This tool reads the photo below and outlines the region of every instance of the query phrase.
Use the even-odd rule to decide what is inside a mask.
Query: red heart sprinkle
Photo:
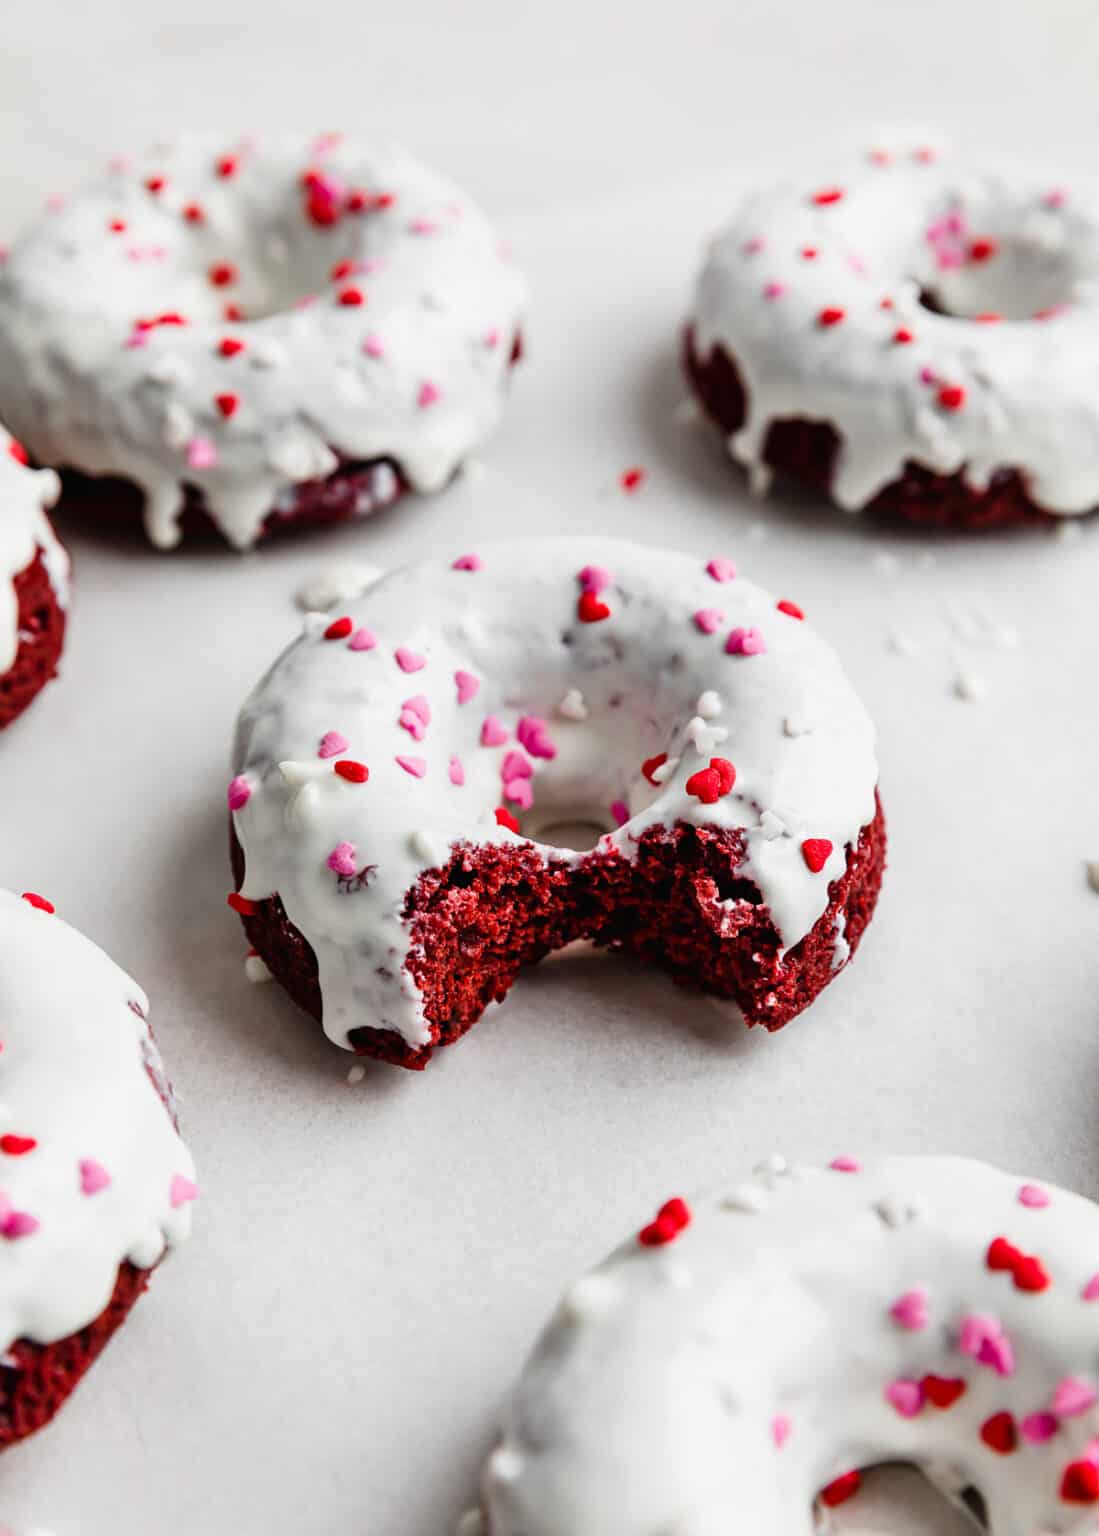
[[[642,774],[649,783],[655,786],[658,782],[654,775],[656,770],[662,766],[667,760],[668,755],[666,751],[645,760],[642,765]]]
[[[809,260],[813,260],[817,258],[818,253],[815,247],[806,246],[800,252],[802,259]]]
[[[354,760],[339,760],[334,763],[334,773],[351,783],[366,783],[369,778],[369,770],[366,765]]]
[[[945,385],[938,392],[938,403],[944,410],[955,411],[961,408],[965,402],[966,394],[964,387],[957,385]]]
[[[829,1507],[837,1507],[851,1498],[859,1491],[861,1484],[861,1473],[857,1470],[853,1470],[836,1479],[825,1487],[820,1494],[821,1501]]]
[[[825,206],[837,203],[844,197],[843,188],[828,188],[813,193],[812,202],[818,206]]]
[[[162,190],[166,184],[166,180],[163,176],[155,175],[147,178],[144,184],[146,188],[150,193],[157,194]]]
[[[783,599],[777,602],[776,606],[778,610],[797,620],[804,620],[804,611],[795,603],[789,600]]]
[[[494,813],[497,825],[505,827],[514,833],[520,833],[520,825],[516,817],[506,807],[497,807]]]
[[[331,622],[324,631],[324,639],[331,641],[343,639],[351,635],[354,626],[351,618],[345,615]]]
[[[998,244],[994,239],[984,237],[973,240],[969,248],[969,258],[972,262],[979,263],[984,262],[995,256],[998,250]]]
[[[186,221],[190,223],[199,223],[203,222],[205,216],[202,207],[197,203],[188,203],[183,210],[183,216]]]
[[[245,343],[238,338],[226,337],[220,341],[218,349],[221,356],[228,358],[237,355],[245,349]]]
[[[239,407],[240,401],[238,396],[232,393],[222,393],[215,396],[215,404],[224,418],[229,419],[235,414]]]
[[[238,167],[238,161],[236,157],[232,155],[226,155],[217,161],[216,168],[217,174],[220,178],[225,179],[232,177],[235,173]]]
[[[208,274],[209,280],[214,287],[222,287],[230,285],[236,281],[237,273],[236,269],[231,263],[219,263],[210,268]]]
[[[34,1150],[37,1145],[36,1139],[12,1134],[6,1134],[0,1137],[0,1152],[15,1157],[22,1156]]]
[[[611,616],[611,609],[596,593],[586,590],[580,595],[577,606],[577,615],[581,622],[592,623],[603,621]]]
[[[1013,1270],[1016,1263],[1022,1256],[1019,1250],[1005,1238],[1000,1236],[993,1240],[988,1249],[986,1256],[986,1264],[988,1269],[992,1271],[1006,1271]]]
[[[9,442],[8,450],[11,457],[21,464],[25,465],[29,464],[29,455],[26,449],[21,443],[14,439]]]
[[[812,873],[819,873],[824,867],[833,850],[833,844],[829,839],[812,838],[802,841],[801,849],[805,863]]]
[[[817,318],[819,327],[829,328],[842,322],[845,317],[845,309],[838,307],[826,307],[820,311]]]
[[[1004,1411],[995,1414],[985,1421],[980,1430],[980,1436],[983,1442],[998,1454],[1006,1455],[1015,1451],[1018,1444],[1018,1435],[1014,1418],[1011,1413]]]
[[[239,914],[244,916],[257,914],[258,908],[256,903],[236,892],[231,892],[227,897],[227,904]]]
[[[350,307],[358,307],[364,304],[365,300],[361,290],[354,286],[343,289],[338,296],[338,301],[341,306]]]
[[[1099,1468],[1091,1461],[1082,1460],[1071,1463],[1065,1468],[1060,1489],[1060,1496],[1065,1502],[1081,1504],[1091,1504],[1099,1501]]]
[[[345,259],[336,263],[330,270],[330,277],[332,281],[341,281],[352,274],[355,269],[355,263],[349,259]]]
[[[642,1229],[638,1236],[639,1243],[645,1247],[664,1246],[672,1242],[691,1222],[691,1212],[686,1202],[678,1197],[674,1197],[662,1206],[654,1221]]]
[[[620,485],[625,492],[631,493],[640,488],[646,477],[646,472],[643,468],[634,466],[624,471],[620,477]]]
[[[721,780],[716,771],[710,767],[696,772],[689,777],[685,787],[688,794],[697,798],[704,804],[715,804],[721,797]]]
[[[112,218],[109,222],[109,230],[114,233],[120,233],[125,232],[127,226],[125,221],[119,218]]]
[[[915,340],[914,333],[906,327],[899,327],[893,334],[892,340],[896,344],[902,345],[911,343]]]
[[[56,909],[52,903],[47,899],[33,892],[23,892],[22,899],[35,908],[48,914],[54,914]]]
[[[964,1380],[957,1378],[945,1378],[931,1374],[923,1377],[920,1383],[926,1400],[935,1407],[944,1410],[949,1409],[966,1391],[967,1385]]]
[[[1030,1293],[1043,1292],[1051,1283],[1051,1278],[1038,1257],[1022,1255],[1013,1268],[1013,1278],[1016,1289]]]
[[[719,781],[720,791],[722,795],[728,794],[735,785],[737,775],[735,767],[729,760],[720,757],[710,758],[709,768],[716,773]]]

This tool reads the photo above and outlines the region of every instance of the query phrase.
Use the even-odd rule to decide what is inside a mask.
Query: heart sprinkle
[[[692,1218],[690,1209],[683,1199],[676,1197],[663,1204],[654,1221],[642,1229],[638,1236],[638,1241],[641,1246],[650,1247],[664,1246],[672,1243],[689,1224]]]

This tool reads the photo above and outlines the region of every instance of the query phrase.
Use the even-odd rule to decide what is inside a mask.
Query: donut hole
[[[1042,318],[1070,303],[1081,274],[1068,246],[1052,239],[1048,226],[1034,216],[988,230],[977,218],[955,213],[930,225],[927,251],[922,253],[915,276],[921,306],[936,315],[963,320],[1021,321]]]
[[[587,851],[594,847],[613,827],[610,816],[603,820],[581,815],[575,818],[556,816],[540,824],[538,818],[526,818],[525,834],[540,843],[582,851]]]

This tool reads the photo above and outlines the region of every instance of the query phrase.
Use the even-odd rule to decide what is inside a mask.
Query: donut
[[[0,893],[0,1451],[38,1431],[56,1414],[140,1297],[161,1257],[188,1235],[196,1192],[194,1164],[176,1129],[174,1102],[147,1019],[148,1000],[139,987],[96,946],[60,919],[46,898]]]
[[[610,541],[550,539],[498,543],[455,559],[417,563],[385,576],[337,616],[314,615],[242,707],[228,794],[237,889],[230,898],[260,959],[338,1045],[417,1069],[505,995],[520,968],[579,938],[659,966],[679,981],[735,1003],[748,1023],[778,1029],[806,1006],[853,954],[876,903],[886,850],[872,725],[833,653],[790,600],[777,601],[736,575],[735,564]],[[554,830],[578,820],[601,833],[590,849],[566,847]]]
[[[46,512],[59,496],[59,482],[53,471],[33,471],[26,467],[26,451],[0,427],[0,730],[11,723],[55,674],[63,647],[69,591],[70,559],[54,533]]]
[[[69,201],[56,200],[13,247],[0,275],[0,409],[37,461],[81,473],[70,478],[74,502],[92,516],[116,518],[140,512],[152,543],[170,549],[187,529],[211,521],[231,545],[242,549],[273,528],[366,516],[396,499],[404,489],[438,491],[496,429],[510,363],[517,354],[523,285],[484,218],[463,192],[398,149],[369,147],[332,135],[237,144],[193,133],[133,163],[122,162]]]
[[[810,1535],[814,1496],[834,1507],[857,1490],[861,1468],[887,1461],[913,1462],[952,1499],[980,1497],[984,1527],[996,1536],[1093,1531],[1099,1498],[1099,1209],[1084,1198],[958,1157],[886,1157],[865,1166],[845,1156],[825,1168],[793,1166],[774,1158],[747,1180],[695,1203],[673,1198],[608,1260],[569,1289],[525,1368],[483,1480],[483,1519],[464,1526],[494,1536],[640,1536],[748,1531],[764,1536]]]
[[[1094,361],[1099,340],[1099,311],[1087,298],[1099,275],[1099,192],[1064,188],[1050,179],[923,148],[899,154],[878,149],[831,181],[790,181],[748,194],[709,251],[696,291],[686,337],[686,371],[701,404],[756,487],[765,490],[774,471],[828,494],[846,512],[870,510],[936,526],[977,528],[1082,515],[1099,506],[1099,388]]]

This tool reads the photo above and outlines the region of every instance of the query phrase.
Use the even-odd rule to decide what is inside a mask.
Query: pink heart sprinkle
[[[329,869],[341,876],[350,878],[355,875],[357,869],[355,844],[345,841],[337,844],[328,857],[326,862]]]
[[[745,628],[737,627],[730,632],[725,647],[726,654],[750,656],[764,654],[766,650],[766,644],[760,631],[754,627]]]
[[[926,1290],[918,1286],[902,1294],[893,1304],[890,1309],[890,1314],[901,1327],[911,1331],[919,1331],[927,1327],[928,1319],[928,1302]]]
[[[522,777],[504,782],[504,798],[524,810],[530,809],[534,801],[532,784],[529,778]]]
[[[590,565],[584,567],[578,574],[577,578],[582,590],[586,592],[591,592],[597,595],[610,586],[613,578],[607,569],[599,566]]]
[[[11,1209],[0,1222],[0,1233],[6,1240],[16,1240],[33,1235],[40,1230],[40,1223],[38,1219],[26,1212]]]
[[[931,385],[937,382],[937,376],[934,370],[930,367],[926,365],[919,370],[919,380],[926,385]]]
[[[505,754],[501,768],[501,776],[505,781],[520,778],[530,778],[533,773],[533,767],[527,758],[520,752],[513,750]]]
[[[628,805],[623,800],[617,800],[611,803],[610,810],[616,826],[620,828],[630,819],[630,813]]]
[[[240,810],[250,799],[252,791],[250,783],[244,775],[237,775],[230,782],[227,793],[227,801],[230,811]]]
[[[384,344],[378,336],[372,333],[367,336],[363,343],[363,352],[368,356],[374,359],[381,359],[385,354]]]
[[[1058,1429],[1058,1420],[1050,1413],[1039,1412],[1028,1415],[1021,1420],[1019,1427],[1023,1438],[1032,1444],[1042,1444],[1051,1439]]]
[[[786,284],[773,280],[765,284],[763,290],[763,295],[766,300],[775,300],[783,296],[786,291]]]
[[[1001,1376],[1009,1376],[1014,1373],[1015,1363],[1012,1345],[998,1320],[989,1316],[972,1314],[963,1319],[959,1334],[959,1347],[964,1354],[993,1369]]]
[[[1025,1183],[1018,1191],[1018,1200],[1021,1205],[1033,1209],[1041,1209],[1046,1207],[1050,1204],[1051,1198],[1048,1192],[1040,1186]]]
[[[713,634],[718,630],[724,621],[724,616],[721,611],[711,608],[697,610],[692,617],[696,626],[702,633]]]
[[[431,721],[431,712],[429,700],[423,695],[417,695],[411,697],[403,702],[402,709],[410,711],[420,719],[426,727]]]
[[[454,675],[457,691],[457,697],[459,705],[469,702],[478,692],[481,686],[480,679],[467,671],[459,669]]]
[[[918,1382],[912,1380],[898,1379],[889,1384],[884,1391],[887,1400],[901,1416],[908,1418],[916,1417],[922,1410],[924,1403],[924,1390]]]
[[[197,1199],[199,1193],[198,1186],[190,1179],[178,1173],[172,1176],[169,1193],[171,1209],[179,1209],[184,1205]]]
[[[421,384],[417,397],[417,404],[422,409],[428,408],[437,402],[441,396],[440,388],[431,381],[426,381]]]
[[[1090,1410],[1099,1399],[1099,1393],[1090,1385],[1076,1377],[1067,1377],[1059,1383],[1054,1392],[1050,1411],[1058,1418],[1076,1417]]]
[[[737,573],[737,567],[733,561],[722,555],[711,559],[706,566],[706,571],[715,582],[724,583],[734,579]]]
[[[426,664],[426,658],[406,647],[402,646],[397,648],[394,654],[398,665],[404,673],[413,673],[422,669]]]
[[[459,557],[452,563],[452,570],[474,572],[483,569],[484,563],[480,556],[474,553],[469,553]]]
[[[1099,1300],[1099,1272],[1091,1277],[1085,1285],[1081,1293],[1082,1299],[1088,1302]]]
[[[460,786],[465,785],[465,774],[464,767],[460,758],[456,756],[452,756],[449,761],[448,774],[451,785]]]
[[[481,746],[492,747],[500,745],[508,740],[509,733],[497,717],[490,715],[484,719],[480,735]]]
[[[347,738],[337,731],[329,731],[322,737],[318,751],[318,757],[322,759],[329,759],[340,755],[348,749],[349,745]]]
[[[777,1449],[781,1449],[788,1439],[792,1430],[792,1424],[790,1418],[784,1414],[778,1414],[773,1417],[771,1425],[772,1438]]]
[[[833,1159],[829,1165],[832,1170],[847,1173],[858,1173],[862,1171],[862,1164],[858,1159],[844,1154]]]
[[[557,756],[557,750],[548,733],[548,722],[540,717],[524,716],[518,721],[516,733],[520,742],[531,756],[551,761]]]
[[[425,758],[397,755],[395,761],[404,771],[415,778],[423,778],[427,770],[427,764]]]
[[[186,447],[186,460],[190,468],[199,469],[206,469],[214,467],[218,461],[218,456],[216,446],[213,441],[206,437],[200,436],[192,437]]]
[[[348,641],[348,648],[356,652],[373,650],[377,645],[377,639],[373,632],[367,628],[363,627],[356,630]]]
[[[78,1165],[81,1191],[86,1196],[93,1196],[108,1187],[111,1183],[110,1176],[102,1164],[94,1159],[81,1159]]]
[[[755,236],[744,242],[743,249],[744,253],[750,255],[757,254],[766,248],[766,243],[763,237],[759,236]]]

